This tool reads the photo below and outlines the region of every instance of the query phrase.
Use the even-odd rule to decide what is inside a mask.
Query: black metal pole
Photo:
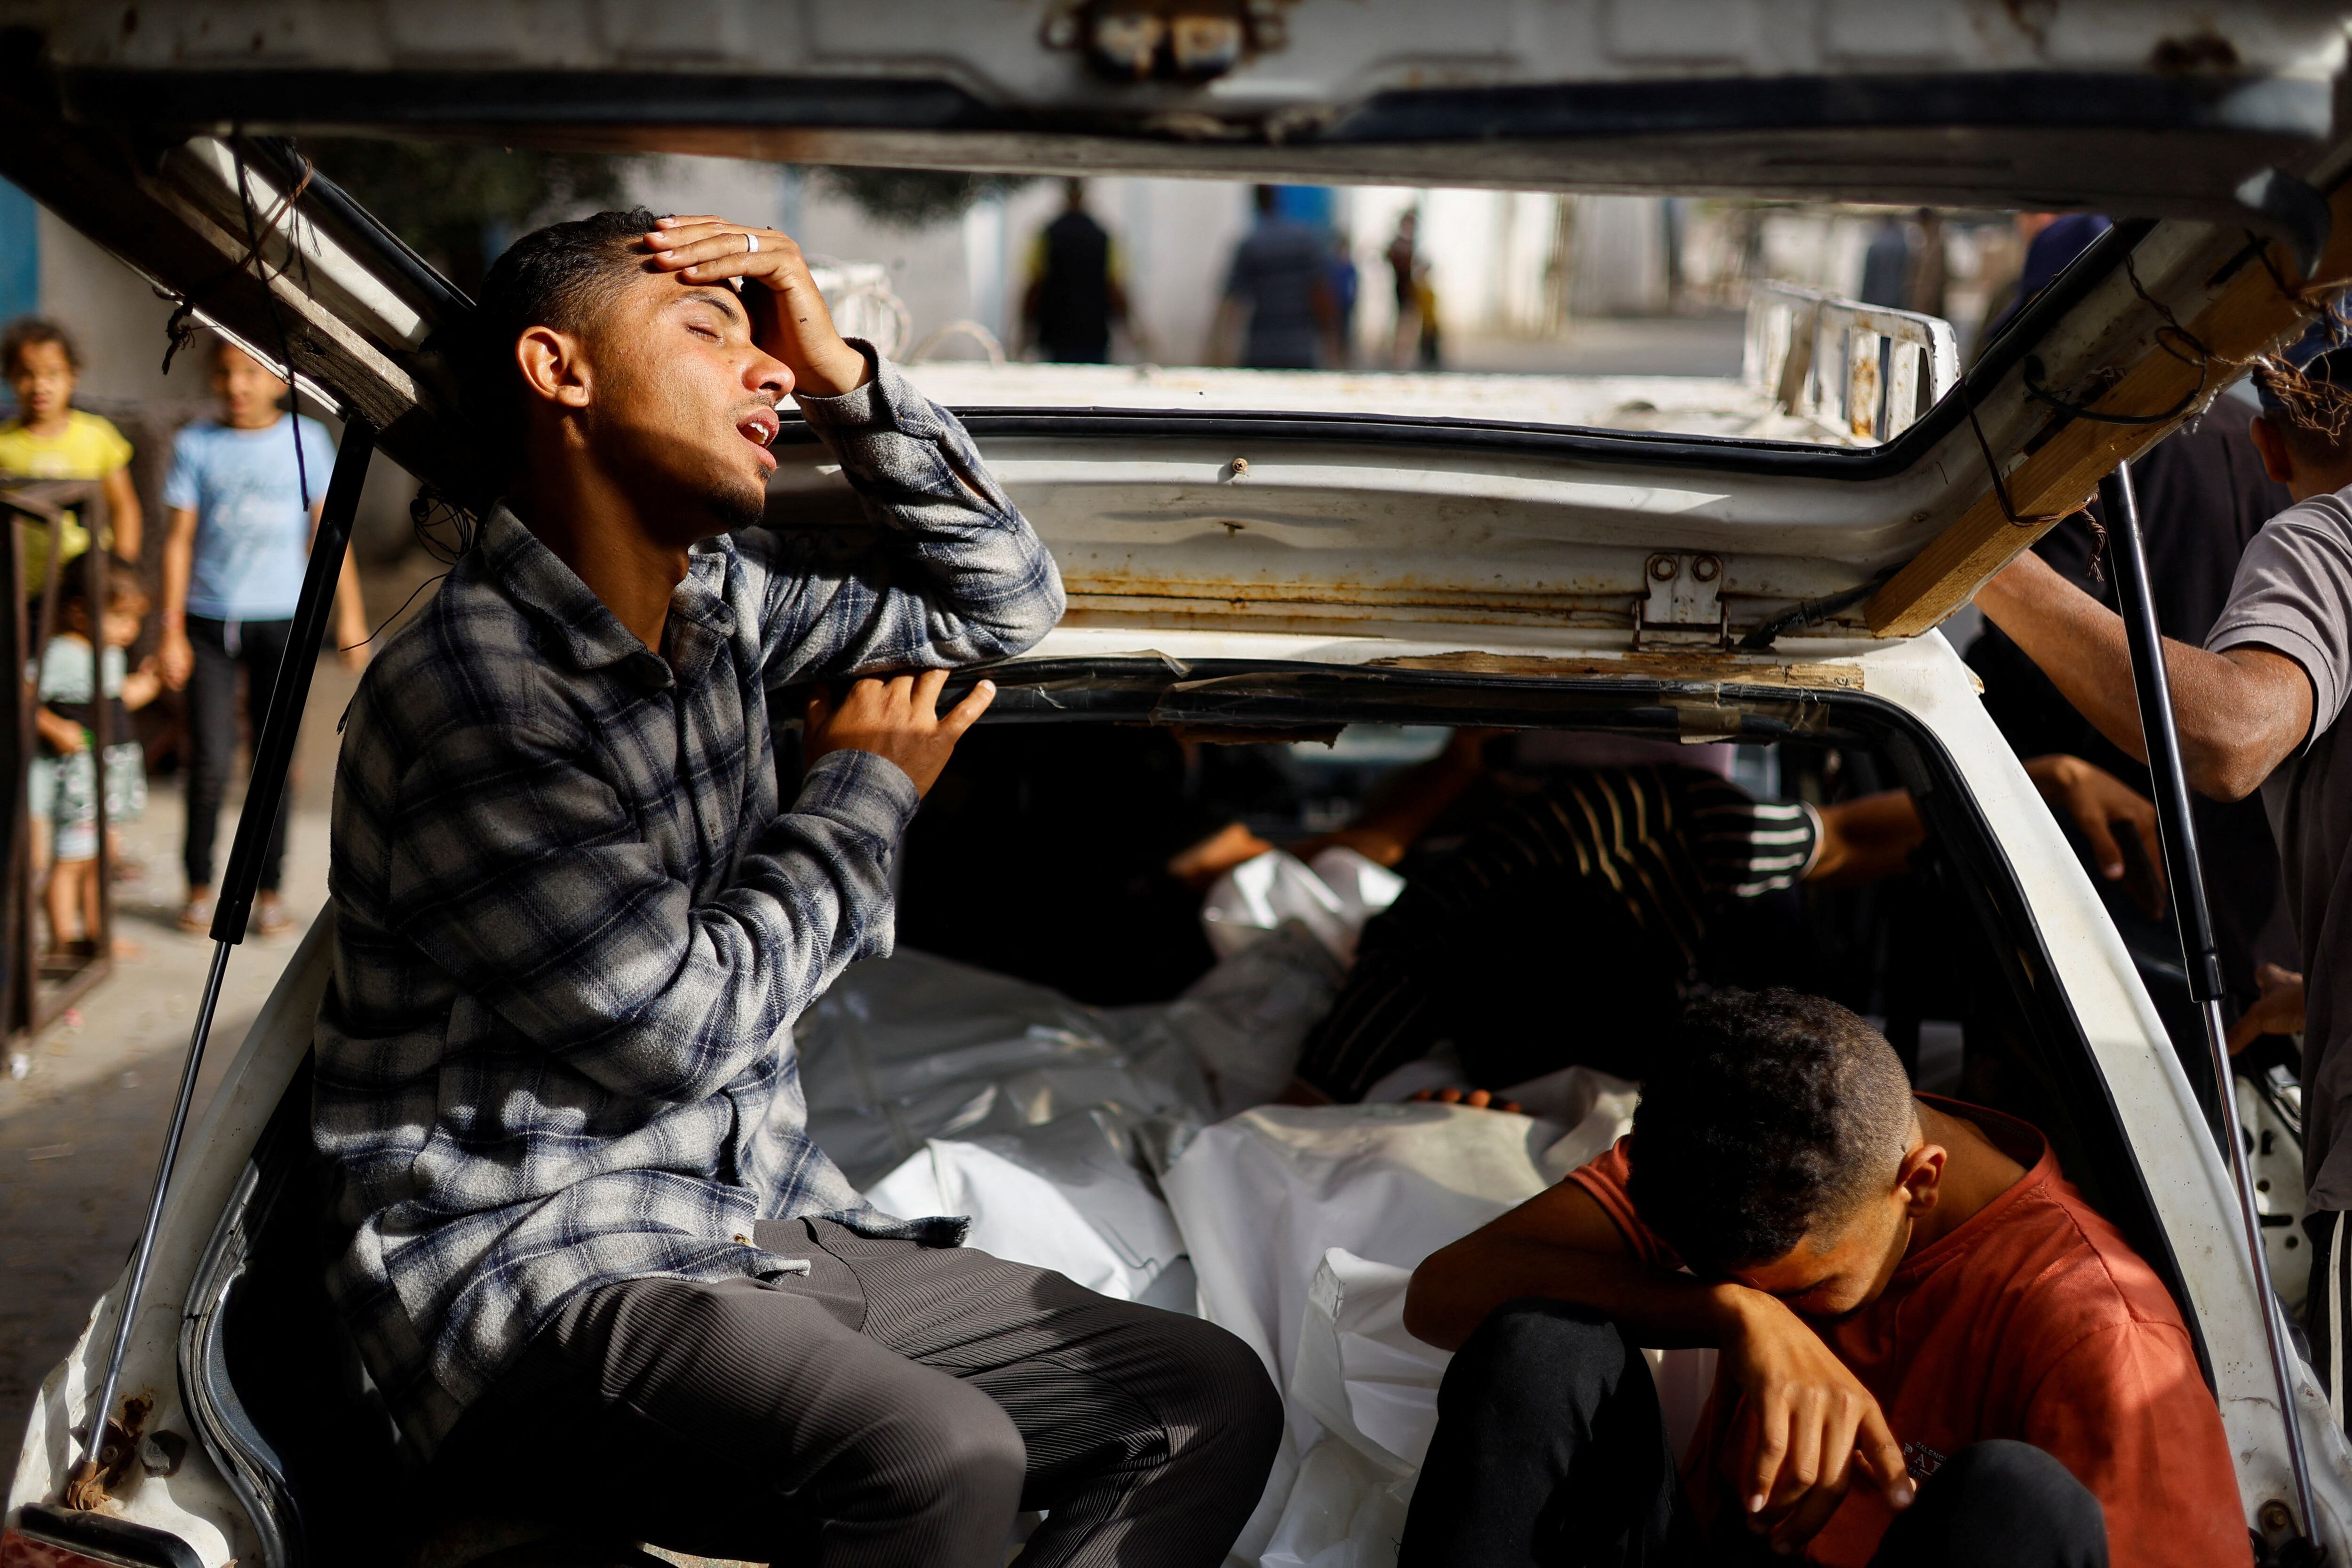
[[[2255,1285],[2293,1472],[2299,1530],[2306,1541],[2315,1541],[2317,1526],[2307,1463],[2294,1397],[2292,1370],[2284,1323],[2266,1266],[2221,1010],[2223,986],[2202,875],[2189,794],[2128,465],[2119,464],[2099,488],[2137,693],[2165,861],[2192,998],[2198,1003],[2211,1059],[2224,1146],[2235,1183],[2251,1275]]]
[[[285,794],[286,779],[323,634],[330,624],[352,522],[375,442],[374,428],[355,416],[346,426],[316,531],[286,653],[270,692],[226,873],[218,895],[212,936],[216,944],[188,1049],[142,1229],[115,1322],[114,1339],[95,1404],[89,1408],[89,1437],[68,1500],[72,1506],[89,1506],[79,1496],[97,1481],[107,1427],[152,1259],[162,1214],[205,1050],[230,948],[242,940],[258,881],[262,853]]]
[[[364,420],[354,417],[346,424],[324,500],[285,655],[273,685],[261,732],[256,739],[249,783],[210,930],[214,941],[235,944],[243,940],[257,890],[261,863],[285,796],[288,775],[323,637],[331,623],[352,526],[377,434]]]

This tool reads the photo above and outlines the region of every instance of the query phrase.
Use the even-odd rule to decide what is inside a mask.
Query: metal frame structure
[[[2159,834],[2192,998],[2198,1005],[2210,1052],[2223,1155],[2233,1178],[2247,1253],[2261,1304],[2266,1348],[2276,1388],[2293,1474],[2298,1537],[2285,1550],[2316,1554],[2312,1481],[2302,1433],[2294,1418],[2293,1354],[2267,1266],[2221,1009],[2225,989],[2204,884],[2193,813],[2128,462],[2100,481],[2100,491],[2158,817]]]
[[[0,887],[5,888],[0,916],[0,1037],[26,1037],[44,1030],[111,974],[115,928],[110,836],[106,803],[106,748],[119,738],[110,733],[110,704],[101,699],[93,703],[93,751],[100,915],[99,926],[89,934],[94,950],[77,963],[42,951],[37,934],[28,769],[37,747],[38,665],[58,623],[64,517],[79,513],[94,541],[106,531],[104,488],[94,482],[36,480],[0,483],[0,580],[7,596],[0,607],[0,653],[13,658],[17,675],[8,712],[0,716],[0,766],[6,769],[1,787]],[[19,529],[27,525],[47,530],[48,564],[37,604],[27,601]],[[105,551],[93,548],[80,558],[95,603],[102,602]],[[92,640],[92,691],[102,692],[103,643]]]

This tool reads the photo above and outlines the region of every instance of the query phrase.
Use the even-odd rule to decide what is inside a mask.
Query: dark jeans
[[[190,887],[214,885],[214,845],[219,818],[239,739],[236,702],[240,668],[247,676],[246,711],[256,740],[290,638],[292,621],[226,622],[190,615],[185,623],[194,659],[185,700],[189,748],[185,790],[184,870]],[[262,862],[259,889],[273,893],[279,889],[289,792],[282,800]]]
[[[509,1510],[523,1497],[572,1523],[698,1555],[794,1564],[1001,1568],[1019,1509],[1050,1510],[1021,1559],[1032,1568],[1216,1568],[1259,1500],[1278,1441],[1283,1408],[1256,1355],[1234,1335],[1202,1321],[1099,1296],[1058,1275],[965,1249],[866,1239],[829,1221],[785,1221],[759,1227],[761,1245],[812,1262],[809,1275],[705,1285],[654,1278],[594,1288],[569,1305],[525,1354],[522,1365],[462,1420],[435,1463],[451,1502]]]
[[[1639,1568],[1786,1561],[1735,1524],[1727,1539],[1706,1542],[1678,1478],[1646,1361],[1616,1323],[1586,1308],[1528,1299],[1499,1307],[1454,1356],[1440,1389],[1440,1420],[1414,1491],[1399,1561],[1400,1568],[1529,1564]],[[1897,1516],[1873,1559],[1874,1568],[2102,1568],[2109,1558],[2099,1502],[2051,1455],[2022,1442],[1992,1439],[1958,1450],[1922,1483],[1914,1504]]]

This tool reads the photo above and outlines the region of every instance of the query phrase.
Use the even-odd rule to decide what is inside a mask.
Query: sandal
[[[196,935],[205,935],[210,932],[215,912],[215,904],[212,896],[208,894],[190,897],[184,905],[175,922],[181,930]]]

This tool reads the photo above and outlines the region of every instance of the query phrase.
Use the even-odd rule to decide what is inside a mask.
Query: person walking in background
[[[2026,246],[2020,274],[2013,288],[1989,300],[1987,320],[1976,341],[1975,352],[1979,354],[2005,329],[2011,320],[2096,239],[2113,226],[2110,219],[2099,214],[2075,213],[2054,216],[2036,214],[2020,214],[2017,229]]]
[[[1236,248],[1228,275],[1215,337],[1221,350],[1242,336],[1238,362],[1246,368],[1307,370],[1339,362],[1339,318],[1328,275],[1323,238],[1316,228],[1280,214],[1276,188],[1262,184],[1255,189],[1256,223]],[[1231,353],[1214,355],[1222,362],[1235,362]]]
[[[1355,312],[1360,292],[1360,273],[1352,255],[1347,234],[1335,229],[1329,237],[1328,263],[1328,285],[1334,301],[1338,350],[1333,362],[1334,368],[1345,368],[1353,361],[1355,348]]]
[[[96,706],[101,699],[109,706],[101,762],[108,831],[142,815],[146,802],[145,755],[132,730],[130,713],[152,703],[163,685],[151,659],[129,673],[126,652],[140,637],[150,601],[132,568],[111,559],[103,564],[105,610],[95,614],[86,558],[76,557],[63,565],[58,604],[60,630],[47,642],[39,661],[36,726],[39,748],[32,764],[29,805],[37,856],[45,846],[44,826],[54,830],[54,855],[45,895],[53,954],[93,956],[103,920],[98,869],[99,768],[92,758],[97,739]],[[117,940],[114,956],[136,957],[137,948]],[[92,637],[102,645],[94,659]]]
[[[1423,261],[1416,264],[1413,275],[1414,316],[1417,325],[1416,366],[1423,371],[1436,371],[1444,368],[1439,309],[1429,262]]]
[[[1904,287],[1904,309],[1940,318],[1946,314],[1949,273],[1946,237],[1940,214],[1932,208],[1921,207],[1916,211],[1917,246],[1909,256]]]
[[[214,841],[237,738],[236,692],[240,669],[247,678],[247,714],[256,735],[290,634],[310,542],[335,454],[325,427],[304,416],[297,421],[278,407],[289,387],[267,369],[225,340],[216,341],[211,382],[221,410],[218,419],[196,421],[179,433],[163,493],[170,521],[163,558],[163,640],[158,661],[166,684],[185,691],[189,738],[184,863],[189,893],[178,922],[184,930],[205,933],[212,921]],[[256,921],[262,935],[280,934],[290,925],[278,894],[286,820],[282,802],[262,863]],[[347,557],[339,586],[334,639],[352,669],[362,667],[367,633],[355,570]]]
[[[1401,215],[1395,233],[1384,254],[1392,275],[1395,319],[1391,352],[1391,364],[1402,369],[1421,337],[1417,247],[1418,209],[1409,209]]]
[[[142,545],[142,511],[128,466],[134,448],[105,417],[71,407],[82,362],[76,343],[60,325],[37,318],[22,318],[0,333],[0,367],[16,399],[16,414],[0,425],[0,474],[29,479],[99,481],[104,487],[108,517],[100,545],[122,559],[136,562]],[[26,592],[37,595],[46,584],[51,546],[47,527],[24,526],[19,529]],[[59,554],[69,559],[89,549],[89,530],[78,516],[68,513],[58,533]]]
[[[1128,303],[1120,279],[1117,250],[1111,236],[1085,208],[1086,183],[1075,178],[1065,181],[1066,209],[1039,233],[1032,254],[1031,278],[1023,304],[1024,336],[1037,346],[1042,359],[1054,362],[1102,363],[1109,360],[1113,328],[1127,324]]]
[[[1904,308],[1906,297],[1906,285],[1911,266],[1910,239],[1901,221],[1890,214],[1880,218],[1873,228],[1864,251],[1862,277],[1857,296],[1863,303],[1892,308]]]

